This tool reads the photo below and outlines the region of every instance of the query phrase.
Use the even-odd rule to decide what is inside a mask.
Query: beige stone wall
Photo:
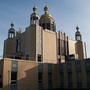
[[[56,33],[51,31],[46,30],[44,31],[43,29],[43,41],[42,39],[43,43],[43,62],[47,62],[56,63],[57,61],[57,51],[56,38]]]
[[[17,74],[18,72],[17,77],[17,86],[18,90],[38,90],[38,71],[37,64],[38,66],[37,62],[24,61],[20,60],[19,62],[18,60],[18,69]],[[4,61],[3,66],[4,64],[3,69],[3,90],[10,90],[11,80],[11,67],[12,59],[11,61],[8,57],[8,59],[4,59]]]
[[[4,59],[3,68],[3,90],[10,90],[11,77],[11,60],[7,59]]]
[[[69,54],[76,54],[75,45],[76,41],[69,39]]]
[[[86,52],[85,47],[86,49],[84,42],[83,41],[79,41],[76,43],[77,49],[76,50],[78,54],[78,56],[80,60],[85,59],[86,59]]]
[[[37,89],[38,87],[38,73],[37,62],[21,61],[19,61],[18,64],[18,90],[39,90]]]
[[[30,29],[30,60],[31,60],[35,61],[36,59],[36,26],[34,25],[35,26],[31,26]]]
[[[16,38],[12,38],[14,39],[6,39],[4,42],[4,56],[10,57],[11,54],[15,53],[16,49]]]

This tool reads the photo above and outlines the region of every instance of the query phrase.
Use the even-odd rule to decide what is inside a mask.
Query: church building
[[[85,75],[87,75],[85,71],[86,71],[85,66],[90,60],[87,59],[86,46],[85,42],[83,42],[81,33],[80,33],[78,25],[76,28],[75,36],[75,40],[69,38],[66,34],[61,31],[56,30],[56,23],[52,16],[48,12],[48,8],[47,4],[44,8],[44,15],[43,13],[40,17],[37,13],[37,7],[35,6],[33,7],[33,11],[31,15],[30,16],[30,25],[27,27],[23,33],[21,29],[15,31],[14,24],[12,21],[10,29],[8,31],[8,36],[6,40],[4,42],[3,59],[1,60],[0,61],[0,90],[50,90],[57,90],[61,88],[87,88],[87,86],[89,87],[87,83],[87,79],[85,77],[83,82],[81,77],[79,76],[86,77]],[[77,75],[79,75],[78,77],[80,81],[78,82]],[[89,70],[88,75],[90,74],[90,71]],[[82,73],[80,72],[83,72],[83,75],[81,75]]]

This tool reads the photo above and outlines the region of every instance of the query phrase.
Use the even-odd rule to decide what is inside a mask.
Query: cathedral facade
[[[79,28],[77,25],[76,30],[77,30],[75,34],[75,40],[70,39],[65,33],[59,32],[61,31],[56,32],[56,26],[55,21],[51,15],[49,14],[48,13],[48,6],[45,6],[44,8],[44,12],[45,12],[40,18],[36,11],[37,9],[36,5],[34,8],[33,6],[33,12],[30,17],[30,27],[29,25],[23,33],[21,30],[16,31],[14,28],[14,23],[11,23],[11,27],[8,31],[8,38],[5,40],[4,45],[4,57],[27,60],[33,61],[44,62],[59,63],[67,61],[71,59],[85,59],[87,55],[86,54],[86,49],[85,42],[82,41],[82,36],[79,30]]]

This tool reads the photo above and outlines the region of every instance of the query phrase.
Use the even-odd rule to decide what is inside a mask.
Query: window
[[[47,23],[47,29],[50,30],[50,23]]]
[[[87,71],[87,83],[89,86],[90,88],[90,71]]]
[[[71,83],[72,83],[72,73],[70,72],[68,72],[68,82]]]
[[[82,82],[82,77],[81,72],[77,72],[77,82]]]
[[[48,73],[48,82],[49,84],[52,83],[52,73]]]
[[[52,73],[52,64],[48,64],[48,73]]]
[[[41,56],[42,55],[38,54],[38,62],[41,62]]]
[[[44,64],[40,63],[38,65],[38,71],[39,73],[43,73],[43,65]]]
[[[64,73],[62,73],[64,72],[60,73],[60,83],[63,84],[64,82]]]
[[[26,55],[26,60],[29,60],[29,55]]]
[[[0,88],[2,88],[2,82],[0,82]]]
[[[72,72],[72,65],[69,61],[69,63],[67,63],[67,70],[68,72]]]
[[[2,75],[0,75],[0,78],[2,78]]]
[[[61,63],[61,59],[59,57],[58,62],[59,63]]]
[[[52,89],[52,73],[48,73],[48,89]]]
[[[42,85],[43,79],[43,73],[38,73],[38,83],[40,84],[41,83]]]
[[[20,38],[16,40],[16,52],[20,52]]]
[[[81,88],[82,86],[82,77],[81,72],[77,72],[77,88]]]
[[[76,61],[75,64],[76,68],[76,72],[81,72],[81,62],[80,61]]]
[[[16,84],[17,80],[17,72],[11,72],[11,84]]]
[[[42,24],[43,29],[45,29],[45,23]]]
[[[70,72],[68,72],[68,88],[72,88],[72,73]]]
[[[11,89],[9,90],[17,90],[17,85],[11,85]]]
[[[87,81],[90,82],[90,71],[87,71]]]
[[[60,55],[60,39],[58,39],[58,55]]]

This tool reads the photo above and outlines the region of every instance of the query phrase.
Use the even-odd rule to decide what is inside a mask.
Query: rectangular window
[[[82,86],[82,76],[81,72],[77,72],[77,88],[81,88]]]
[[[62,73],[64,72],[60,73],[60,84],[64,84],[64,73]]]
[[[48,73],[48,82],[49,84],[52,83],[52,73]]]
[[[29,55],[26,55],[26,60],[29,60]]]
[[[2,88],[2,82],[0,82],[0,88]]]
[[[11,72],[11,84],[16,84],[17,82],[17,72]]]
[[[41,84],[42,84],[43,80],[43,73],[38,73],[38,83]]]
[[[87,87],[90,88],[90,71],[87,71]]]
[[[48,64],[48,73],[52,73],[52,64]]]
[[[52,73],[48,73],[48,89],[52,89]]]
[[[60,39],[58,39],[58,55],[60,55]]]
[[[38,54],[38,62],[41,62],[41,56],[42,55]]]
[[[70,72],[68,72],[68,82],[71,83],[72,83],[72,73]]]
[[[72,88],[72,72],[68,72],[68,88]]]
[[[38,73],[43,73],[43,64],[42,63],[38,63]]]
[[[81,72],[77,72],[77,82],[82,82],[82,77]]]
[[[0,78],[2,78],[2,75],[0,75]]]
[[[20,38],[16,40],[16,52],[20,52]]]
[[[43,29],[45,29],[45,23],[42,24]]]
[[[47,29],[50,30],[50,23],[47,23]]]
[[[9,90],[17,90],[17,85],[11,85],[11,89]]]

